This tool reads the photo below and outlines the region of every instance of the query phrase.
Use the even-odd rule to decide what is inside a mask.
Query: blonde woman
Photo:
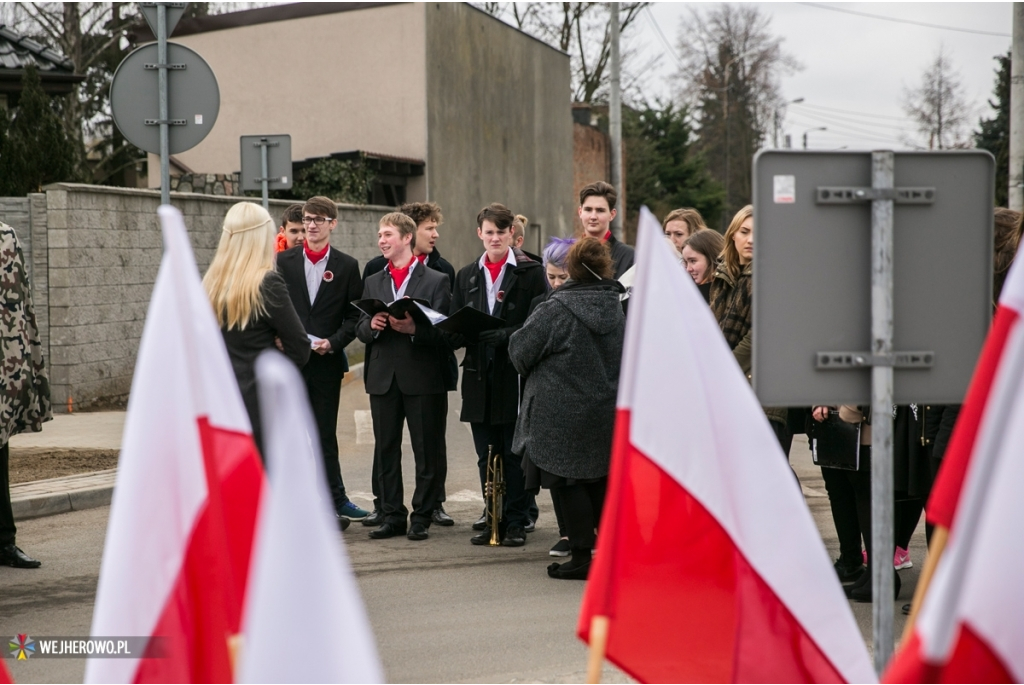
[[[275,225],[267,211],[252,202],[241,202],[231,207],[225,217],[217,250],[202,282],[217,317],[251,423],[257,446],[263,454],[262,434],[254,371],[255,360],[262,351],[275,347],[276,340],[284,353],[300,368],[306,364],[310,354],[310,342],[290,300],[284,279],[274,270]]]

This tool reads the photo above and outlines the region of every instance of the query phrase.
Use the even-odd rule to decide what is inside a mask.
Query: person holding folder
[[[481,210],[477,217],[478,235],[483,244],[484,254],[458,271],[452,298],[452,312],[468,306],[503,320],[505,326],[477,333],[472,331],[453,336],[454,347],[467,347],[463,365],[461,420],[470,424],[478,459],[482,492],[486,478],[488,450],[491,446],[503,459],[506,488],[503,530],[499,530],[504,547],[525,545],[526,529],[532,522],[529,515],[531,496],[526,492],[521,460],[511,452],[519,403],[519,377],[508,356],[509,336],[522,326],[527,317],[532,300],[546,291],[545,276],[543,265],[512,249],[512,227],[515,217],[509,209],[498,203],[492,203]],[[490,530],[485,528],[470,540],[473,544],[486,545],[490,539]]]
[[[427,319],[410,315],[398,318],[385,311],[374,314],[361,313],[356,330],[360,340],[365,343],[364,387],[369,396],[375,443],[374,463],[378,478],[375,489],[379,493],[384,520],[380,527],[368,533],[371,539],[383,539],[406,534],[410,540],[426,540],[434,512],[442,496],[446,472],[445,424],[447,415],[446,360],[445,350],[450,349],[448,337],[430,324]],[[450,303],[449,279],[442,273],[428,268],[412,255],[417,224],[404,213],[394,212],[384,216],[379,222],[378,245],[388,262],[386,269],[369,276],[364,283],[364,297],[388,303],[405,297],[427,301],[431,309],[447,315]],[[403,425],[407,423],[411,438],[416,470],[416,485],[412,500],[411,517],[405,505],[401,465]]]

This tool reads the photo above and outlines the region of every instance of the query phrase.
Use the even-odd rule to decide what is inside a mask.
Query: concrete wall
[[[65,411],[70,397],[77,409],[125,399],[129,391],[136,355],[152,291],[162,255],[162,242],[156,214],[160,193],[152,191],[57,183],[30,197],[34,302],[50,369],[52,401],[56,411]],[[200,273],[207,267],[215,251],[224,214],[238,198],[172,192],[172,203],[183,212]],[[339,224],[332,236],[332,245],[358,259],[361,265],[379,253],[375,240],[378,219],[390,208],[339,205]],[[20,209],[22,204],[0,201],[0,220],[10,223],[4,208]],[[278,215],[289,202],[271,201],[271,214]],[[348,347],[350,352],[361,351],[361,344]]]
[[[189,167],[200,172],[229,173],[239,169],[239,136],[259,134],[291,134],[293,160],[357,149],[419,159],[426,159],[426,85],[423,56],[426,51],[422,4],[402,4],[319,15],[174,37],[174,41],[196,50],[210,65],[219,80],[221,106],[216,125],[207,138],[196,147],[175,156]],[[150,171],[149,186],[159,187],[159,174]]]
[[[426,14],[427,108],[429,137],[426,173],[428,198],[441,204],[446,218],[438,248],[458,269],[483,251],[475,231],[475,218],[480,208],[493,201],[503,202],[515,212],[525,214],[545,236],[570,234],[573,226],[573,143],[568,56],[464,3],[431,3],[416,6]]]

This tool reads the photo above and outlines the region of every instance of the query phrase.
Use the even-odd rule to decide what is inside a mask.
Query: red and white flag
[[[577,632],[587,641],[593,616],[608,617],[607,658],[640,682],[871,682],[876,679],[866,647],[807,506],[767,419],[697,288],[667,248],[657,220],[644,208],[639,223],[637,268],[627,324],[610,479],[594,562],[585,593]]]
[[[912,635],[893,660],[884,677],[888,682],[1024,682],[1024,589],[1020,582],[1020,570],[1024,568],[1024,545],[1020,544],[1024,517],[1024,461],[1021,450],[1024,443],[1024,264],[1017,258],[1008,275],[992,327],[979,360],[927,508],[929,520],[949,528],[949,539],[922,604]]]
[[[140,659],[90,659],[86,669],[86,682],[232,682],[230,643],[238,636],[257,510],[264,477],[248,419],[223,340],[200,279],[181,214],[170,206],[159,208],[165,251],[152,295],[135,368],[99,580],[92,627],[93,636],[155,636]]]
[[[358,587],[338,531],[306,389],[296,365],[276,351],[266,351],[257,359],[256,372],[267,456],[268,486],[261,507],[243,623],[243,640],[237,683],[384,683],[371,624],[367,618]],[[282,658],[282,637],[288,635],[287,658]]]

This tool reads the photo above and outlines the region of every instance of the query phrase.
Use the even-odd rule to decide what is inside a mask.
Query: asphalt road
[[[542,514],[525,547],[492,549],[470,546],[471,524],[480,514],[482,506],[470,432],[458,419],[459,395],[451,392],[448,431],[449,466],[446,508],[456,521],[454,528],[431,527],[429,540],[415,543],[402,538],[374,542],[366,536],[367,528],[355,524],[343,535],[373,628],[389,682],[583,682],[587,652],[574,633],[584,583],[547,579],[548,549],[558,539],[548,494],[543,491],[538,499]],[[88,636],[108,512],[108,507],[29,521],[19,525],[18,544],[44,563],[38,571],[0,568],[0,635]],[[372,434],[367,435],[368,403],[359,382],[344,388],[339,423],[342,467],[350,497],[368,508]],[[820,473],[810,462],[805,440],[797,436],[791,459],[829,551],[836,557],[838,546]],[[36,658],[25,662],[6,662],[17,683],[82,682],[84,660]],[[900,572],[904,590],[895,605],[897,636],[904,625],[899,606],[910,601],[924,557],[923,524],[911,544],[914,568]],[[865,640],[870,649],[871,604],[852,605]],[[625,682],[624,674],[607,665],[604,682]],[[406,457],[406,497],[411,496],[411,456]]]

